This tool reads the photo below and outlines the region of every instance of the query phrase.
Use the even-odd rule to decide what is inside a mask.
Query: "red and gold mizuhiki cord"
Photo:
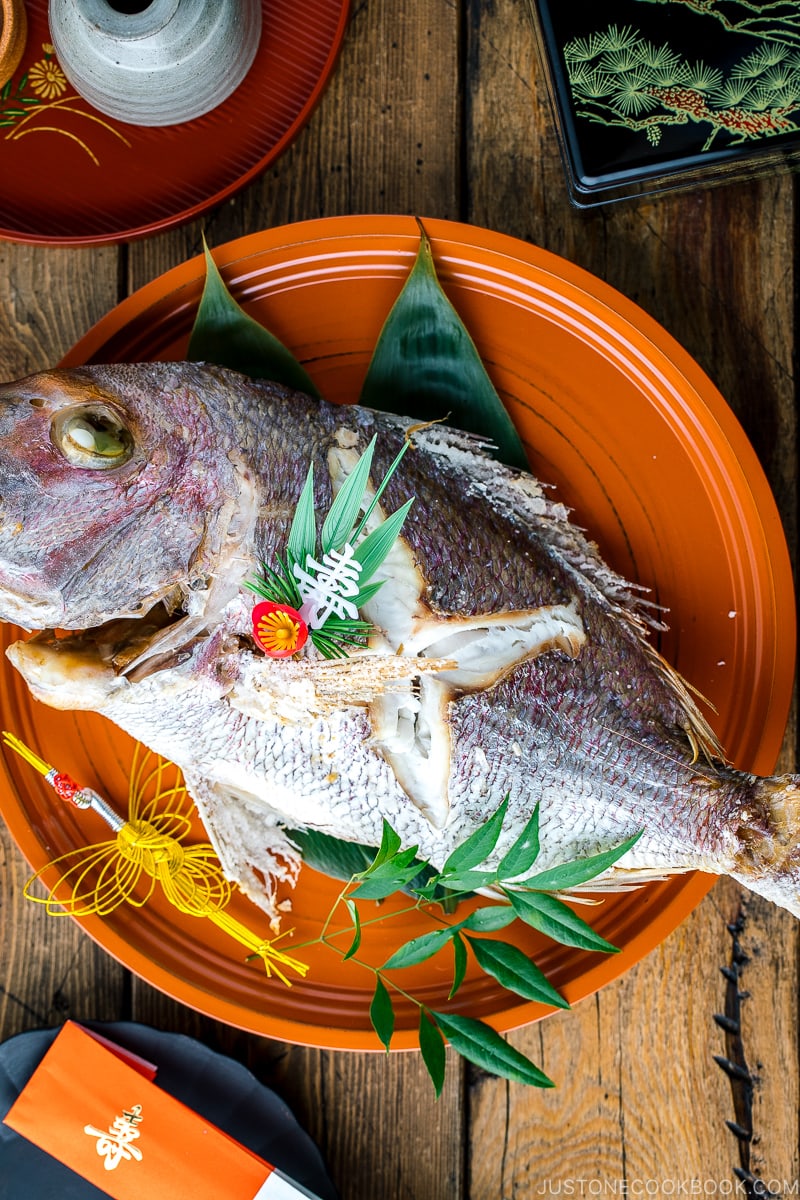
[[[158,883],[169,903],[187,915],[207,918],[263,961],[268,976],[275,975],[290,987],[286,969],[304,977],[309,967],[275,947],[281,936],[264,940],[226,912],[233,890],[224,876],[213,847],[209,843],[185,844],[181,839],[191,831],[191,801],[176,767],[147,752],[140,759],[137,745],[130,777],[128,818],[121,817],[106,800],[91,788],[81,787],[68,775],[58,771],[11,733],[2,732],[3,742],[35,768],[61,799],[81,809],[92,809],[106,821],[116,835],[112,840],[73,850],[43,867],[25,884],[25,898],[45,905],[49,915],[106,916],[124,902],[140,908],[151,897]],[[33,885],[55,869],[60,869],[59,879],[44,898],[33,894]]]

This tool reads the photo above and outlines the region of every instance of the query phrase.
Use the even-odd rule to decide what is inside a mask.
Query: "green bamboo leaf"
[[[378,504],[385,489],[405,454],[412,444],[410,440],[406,440],[390,466],[380,485],[376,490],[354,534],[354,541],[358,538],[377,504]]]
[[[505,988],[525,998],[560,1008],[570,1008],[569,1004],[550,983],[540,969],[516,945],[492,939],[469,938],[468,940],[477,961],[482,970],[494,978]]]
[[[420,246],[414,265],[381,330],[358,401],[367,407],[398,412],[427,421],[446,419],[451,425],[489,438],[496,444],[498,460],[527,471],[528,466],[522,443],[488,375],[472,339],[438,281],[429,239],[420,225]]]
[[[206,274],[204,289],[190,338],[187,354],[188,360],[212,362],[241,372],[253,378],[265,378],[316,397],[320,394],[305,370],[286,347],[264,327],[245,313],[230,293],[219,272],[204,239]]]
[[[386,961],[382,966],[380,970],[394,970],[416,965],[429,959],[441,950],[454,937],[454,929],[447,927],[414,937],[399,947]]]
[[[364,495],[369,479],[369,475],[377,437],[373,438],[340,488],[333,502],[323,525],[321,533],[322,550],[327,553],[331,550],[340,551],[349,539],[364,500]]]
[[[373,865],[376,853],[376,847],[347,841],[313,830],[287,830],[290,839],[299,849],[307,866],[334,878],[346,881],[362,876]],[[398,890],[416,893],[415,885],[423,886],[434,872],[425,860],[415,859],[413,864],[414,876]],[[393,833],[387,822],[388,830]]]
[[[615,862],[639,840],[642,830],[610,850],[565,863],[518,882],[515,886],[544,891],[555,891],[573,888],[598,876]]]
[[[376,978],[376,986],[369,1012],[371,1022],[378,1037],[385,1047],[388,1054],[394,1029],[394,1013],[390,996],[379,975]]]
[[[481,864],[495,847],[500,834],[508,803],[507,795],[493,815],[450,854],[442,869],[442,876],[449,874],[453,875]]]
[[[290,840],[300,850],[305,865],[337,879],[348,881],[369,867],[375,853],[375,847],[347,841],[313,830],[290,830],[286,831]]]
[[[466,972],[468,964],[468,959],[466,943],[456,928],[453,935],[454,967],[454,973],[452,986],[448,998],[452,999],[455,995],[463,982]]]
[[[506,927],[518,918],[511,905],[498,904],[475,910],[463,923],[462,928],[475,932],[485,933],[494,932]]]
[[[362,934],[360,918],[357,906],[351,899],[345,897],[345,903],[354,925],[354,935],[350,946],[343,956],[343,960],[347,960],[355,954],[360,947]]]
[[[371,600],[377,593],[383,585],[383,580],[368,584],[364,587],[360,588],[358,595],[354,598],[354,602],[359,610]]]
[[[419,1035],[419,1043],[423,1061],[434,1086],[436,1097],[440,1096],[444,1082],[446,1062],[444,1041],[438,1028],[428,1016],[425,1009],[421,1008],[420,1012]]]
[[[518,1082],[539,1087],[553,1087],[553,1082],[527,1058],[504,1040],[499,1034],[483,1022],[460,1014],[447,1014],[432,1011],[433,1018],[454,1049],[465,1058],[491,1073]]]
[[[386,558],[399,533],[406,516],[413,502],[413,496],[402,507],[392,514],[367,536],[355,549],[354,556],[362,565],[360,580],[363,584],[370,578]]]
[[[5,84],[0,92],[0,99],[4,100],[7,99],[11,91],[12,81],[9,79]]]
[[[503,889],[518,916],[526,923],[539,930],[559,943],[587,950],[611,953],[619,953],[617,949],[599,935],[571,909],[555,897],[541,892],[520,892],[510,889]]]
[[[309,468],[307,476],[295,509],[287,543],[287,556],[305,569],[307,555],[314,555],[316,548],[316,527],[314,503],[313,463]]]
[[[538,856],[540,850],[539,831],[539,804],[537,803],[531,816],[522,832],[503,857],[498,866],[498,878],[504,880],[513,879],[529,870]]]

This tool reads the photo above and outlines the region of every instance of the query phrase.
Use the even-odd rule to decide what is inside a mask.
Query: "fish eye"
[[[133,437],[112,410],[103,405],[93,404],[62,410],[55,415],[51,428],[51,437],[54,445],[70,463],[78,467],[103,470],[118,467],[129,460],[133,452]]]

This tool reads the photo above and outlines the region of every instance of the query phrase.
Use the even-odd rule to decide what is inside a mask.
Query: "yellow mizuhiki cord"
[[[175,766],[136,747],[129,780],[128,817],[123,819],[94,789],[82,787],[47,763],[13,734],[3,731],[2,741],[38,771],[61,798],[83,809],[93,808],[116,833],[112,840],[70,851],[39,870],[26,884],[23,892],[28,899],[44,905],[50,916],[108,915],[125,902],[138,908],[147,903],[158,884],[170,904],[186,915],[207,918],[263,961],[268,976],[275,975],[290,987],[284,968],[305,976],[309,966],[277,949],[278,938],[262,939],[225,911],[233,891],[225,878],[213,847],[208,843],[184,845],[181,840],[191,831],[191,801]],[[44,874],[56,868],[62,872],[46,897],[34,895],[32,889]]]

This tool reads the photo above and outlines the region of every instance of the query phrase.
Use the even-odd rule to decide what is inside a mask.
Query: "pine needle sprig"
[[[296,567],[302,576],[310,566],[318,567],[316,555],[338,554],[348,549],[358,574],[358,590],[352,598],[352,616],[329,615],[322,623],[308,628],[309,639],[323,658],[346,658],[349,650],[367,647],[372,624],[356,614],[381,588],[383,580],[369,582],[390,553],[413,502],[413,497],[367,532],[367,525],[380,499],[411,443],[406,439],[371,498],[367,499],[369,476],[376,440],[374,436],[338,491],[318,533],[314,497],[313,464],[309,469],[294,512],[284,556],[276,555],[273,565],[261,563],[261,572],[245,582],[247,587],[268,602],[287,606],[299,613],[303,607],[304,597],[298,580]]]

